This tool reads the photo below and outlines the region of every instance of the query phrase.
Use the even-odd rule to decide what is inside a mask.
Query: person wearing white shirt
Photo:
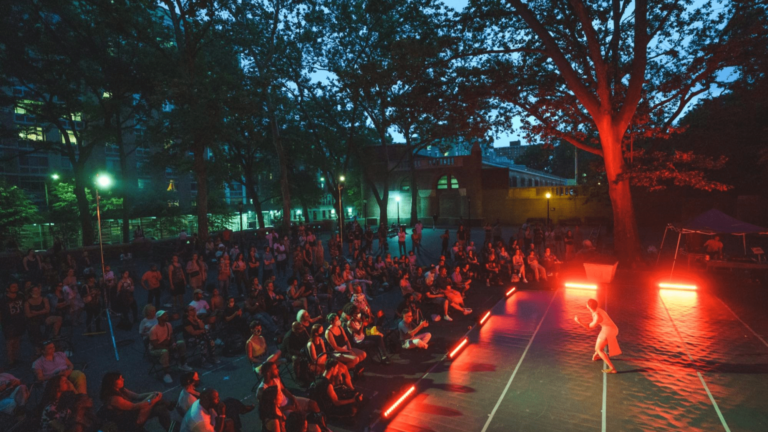
[[[200,399],[194,402],[185,415],[181,424],[180,432],[223,432],[226,420],[226,408],[220,401],[218,392],[213,389],[207,389],[200,394]]]

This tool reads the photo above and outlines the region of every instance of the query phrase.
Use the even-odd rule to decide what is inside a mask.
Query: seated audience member
[[[311,332],[311,337],[307,345],[307,351],[309,359],[309,365],[311,372],[315,375],[321,374],[324,370],[324,366],[328,358],[326,347],[323,338],[323,326],[320,324],[313,324]]]
[[[539,264],[538,258],[535,251],[531,250],[527,258],[527,262],[533,273],[535,277],[536,282],[539,282],[541,277],[547,282],[547,274],[546,270],[543,266]]]
[[[450,303],[446,296],[445,292],[435,283],[429,283],[428,281],[427,286],[428,290],[424,293],[428,302],[438,306],[439,310],[443,313],[442,318],[447,321],[452,321],[452,318],[448,314],[448,310]]]
[[[168,321],[168,313],[162,310],[157,313],[157,324],[153,326],[149,333],[149,346],[151,355],[159,358],[164,371],[164,381],[169,384],[173,382],[169,373],[170,359],[171,355],[178,354],[180,364],[179,369],[186,371],[192,370],[186,363],[186,343],[182,340],[177,341],[173,334],[173,329],[171,325]]]
[[[308,406],[309,400],[305,398],[295,396],[285,387],[280,378],[279,369],[277,363],[269,362],[264,364],[261,370],[262,381],[258,387],[256,396],[260,403],[263,402],[262,396],[265,391],[272,387],[277,388],[278,392],[277,397],[277,406],[284,415],[292,411],[306,412]]]
[[[418,333],[423,329],[429,326],[428,321],[423,320],[417,324],[413,319],[413,315],[410,309],[404,311],[402,319],[398,326],[403,349],[407,349],[418,348],[427,349],[431,336],[430,332]]]
[[[312,325],[321,321],[323,316],[319,316],[312,318],[308,311],[304,310],[298,310],[296,318],[296,322],[298,322],[309,332]]]
[[[211,338],[209,333],[208,326],[202,322],[198,317],[196,311],[193,306],[188,306],[186,315],[182,321],[185,337],[186,347],[199,346],[202,351],[204,361],[213,365],[221,363],[215,357],[215,343]]]
[[[285,296],[275,291],[274,281],[266,282],[266,291],[263,298],[264,298],[265,308],[269,315],[278,319],[285,326],[289,318],[289,312],[285,302]]]
[[[410,282],[410,275],[407,271],[406,273],[404,273],[400,282],[400,287],[402,295],[405,296],[411,294],[416,297],[417,301],[421,299],[421,294],[413,289]]]
[[[280,408],[281,397],[279,388],[275,386],[271,386],[261,391],[259,406],[259,415],[262,425],[262,431],[275,432],[284,432],[286,418]]]
[[[0,413],[4,413],[12,416],[17,410],[22,410],[25,406],[29,396],[29,392],[26,386],[18,379],[14,376],[8,373],[0,373]]]
[[[525,258],[521,250],[518,248],[512,258],[512,262],[513,276],[512,283],[517,282],[513,279],[515,275],[525,283],[528,282],[526,278]]]
[[[69,414],[68,411],[62,402],[64,395],[74,395],[75,393],[73,386],[63,375],[50,379],[46,384],[40,404],[41,413],[39,430],[43,432],[56,432],[63,430],[63,426]]]
[[[500,277],[499,279],[500,269],[500,265],[496,256],[494,252],[491,252],[488,257],[485,263],[485,269],[486,287],[490,286],[492,281],[496,284],[500,283]]]
[[[156,308],[151,304],[147,304],[143,309],[143,313],[144,317],[140,323],[139,328],[139,333],[143,340],[148,340],[150,330],[158,323],[157,315],[156,317],[157,312]]]
[[[245,301],[244,307],[248,322],[251,322],[257,320],[262,323],[267,335],[271,337],[279,333],[279,329],[272,316],[267,311],[264,296],[265,298],[265,290],[259,289],[250,291]]]
[[[37,285],[32,287],[29,293],[30,297],[27,300],[24,306],[27,319],[27,326],[31,342],[36,345],[45,339],[45,330],[48,326],[52,327],[54,336],[58,336],[63,321],[62,317],[51,314],[51,308],[48,298],[42,296],[42,291],[41,286]]]
[[[190,302],[189,306],[194,308],[198,317],[202,320],[207,323],[211,323],[212,320],[210,318],[212,317],[210,304],[203,298],[203,290],[198,289],[193,292],[193,301]]]
[[[544,254],[541,258],[541,264],[545,269],[547,273],[547,276],[553,276],[557,277],[559,272],[559,268],[561,263],[554,254],[552,254],[550,248],[546,248]]]
[[[346,329],[351,336],[352,347],[362,350],[373,349],[378,352],[381,363],[386,364],[390,363],[384,343],[384,337],[380,334],[370,334],[366,335],[366,326],[362,314],[356,305],[352,304],[352,308],[350,312],[350,316],[346,323]]]
[[[329,327],[326,332],[325,338],[332,349],[332,355],[347,366],[349,369],[353,368],[367,357],[365,351],[352,347],[346,334],[341,325],[341,320],[337,314],[332,313],[328,315],[327,320]]]
[[[337,374],[340,362],[336,358],[332,358],[326,361],[324,375],[317,377],[310,387],[310,399],[316,402],[321,411],[326,414],[329,418],[341,418],[354,416],[357,412],[358,404],[362,402],[362,394],[343,387],[334,387],[332,377]]]
[[[126,430],[136,430],[141,431],[147,421],[156,417],[164,430],[168,430],[171,423],[169,405],[163,400],[161,392],[152,392],[140,394],[135,393],[125,388],[123,375],[119,372],[107,372],[102,380],[100,396],[105,414],[105,420],[111,420]]]
[[[250,334],[249,327],[243,315],[243,310],[236,304],[234,296],[227,299],[227,305],[223,312],[223,317],[224,329],[227,334],[239,334],[245,338]]]
[[[257,321],[253,321],[250,325],[252,335],[246,343],[246,354],[253,368],[259,373],[261,368],[266,362],[277,362],[281,355],[281,350],[276,350],[275,354],[269,355],[268,348],[266,341],[262,335],[262,328],[261,323]]]
[[[209,285],[211,294],[210,305],[211,308],[209,314],[210,319],[210,323],[218,322],[222,318],[226,305],[224,298],[219,291],[213,284]]]
[[[281,352],[285,355],[289,355],[294,360],[301,356],[302,350],[306,347],[310,337],[309,331],[299,322],[294,322],[291,327],[291,330],[287,332],[283,339],[281,346]]]
[[[221,432],[230,430],[234,430],[234,423],[226,416],[226,406],[220,401],[218,392],[213,389],[207,389],[202,392],[199,399],[195,401],[185,415],[181,424],[180,432]]]
[[[64,352],[56,352],[54,342],[48,341],[42,344],[41,348],[42,354],[32,365],[33,370],[37,381],[42,382],[57,376],[62,376],[68,379],[72,384],[76,392],[84,395],[87,391],[86,375],[80,371],[74,370],[74,367]]]
[[[65,428],[66,432],[95,432],[101,430],[101,421],[95,415],[93,410],[94,406],[92,398],[85,394],[72,396],[72,402],[69,416],[65,423]]]
[[[285,432],[308,432],[308,425],[306,417],[303,413],[297,412],[291,412],[287,417],[285,424]]]
[[[174,416],[178,422],[181,422],[194,403],[200,399],[200,392],[196,389],[200,387],[200,379],[197,372],[192,371],[184,374],[180,380],[182,387],[176,406]],[[251,412],[256,407],[253,405],[246,405],[234,398],[226,398],[223,403],[232,420],[234,432],[239,432],[242,428],[241,415]]]
[[[457,265],[454,269],[453,273],[451,275],[451,281],[454,288],[463,294],[469,289],[472,280],[465,280],[461,273],[461,267]]]

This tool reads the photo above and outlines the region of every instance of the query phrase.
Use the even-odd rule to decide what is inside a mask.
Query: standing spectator
[[[23,266],[29,280],[34,282],[38,282],[42,280],[42,261],[39,255],[35,253],[34,249],[28,249],[27,253],[22,261]]]
[[[405,227],[400,226],[402,227],[399,227],[398,236],[398,243],[399,253],[400,255],[404,255],[407,253],[406,248],[406,232]]]
[[[97,332],[101,332],[101,320],[102,308],[100,299],[102,293],[101,289],[96,285],[95,275],[89,275],[86,280],[84,301],[85,305],[86,319],[86,325],[87,333],[91,333],[91,324],[95,317],[96,329]]]
[[[171,264],[168,268],[168,277],[171,284],[171,294],[173,297],[173,304],[174,308],[181,308],[183,304],[183,297],[186,290],[187,282],[184,270],[179,260],[179,255],[173,255]]]
[[[276,258],[275,259],[277,274],[279,276],[285,276],[287,267],[288,259],[287,252],[287,248],[284,243],[278,242],[274,246]]]
[[[248,258],[248,278],[251,286],[254,280],[260,278],[261,260],[258,254],[256,247],[252,246],[249,251]]]
[[[564,238],[565,249],[565,253],[566,261],[571,261],[574,257],[575,250],[574,245],[574,237],[573,233],[568,229]]]
[[[554,229],[555,247],[553,251],[555,255],[561,258],[565,257],[565,247],[563,231],[561,224],[557,224]]]
[[[378,237],[379,245],[378,249],[379,255],[384,254],[388,250],[387,237],[387,230],[386,225],[382,222],[379,227],[378,232]]]
[[[179,358],[179,369],[186,371],[191,371],[186,362],[186,343],[182,340],[177,341],[174,337],[172,325],[168,322],[168,314],[162,310],[157,312],[157,324],[151,328],[149,334],[150,354],[159,359],[164,371],[164,381],[168,384],[173,382],[169,373],[170,359],[170,355],[177,354]]]
[[[0,301],[0,324],[2,324],[2,330],[6,345],[6,353],[9,369],[13,368],[16,364],[20,347],[21,336],[26,332],[26,327],[24,307],[24,302],[19,292],[18,284],[12,283],[7,289],[4,297]]]
[[[202,289],[204,283],[204,279],[202,277],[202,272],[200,268],[199,261],[199,257],[196,253],[192,255],[192,259],[188,261],[185,268],[190,287],[194,290]]]
[[[100,396],[108,420],[112,420],[126,430],[142,430],[147,421],[156,417],[164,430],[168,430],[171,424],[169,406],[163,399],[161,392],[153,392],[138,394],[127,389],[124,385],[124,378],[120,372],[107,372],[103,378],[101,387]]]
[[[244,295],[244,290],[248,288],[248,285],[246,272],[247,266],[244,260],[244,257],[242,253],[238,253],[232,265],[232,271],[237,289],[239,295],[242,296]]]
[[[266,247],[265,252],[263,258],[264,263],[262,280],[264,280],[266,285],[274,276],[275,260],[270,247]]]
[[[313,257],[313,264],[314,268],[318,270],[323,268],[325,261],[325,257],[323,245],[321,240],[317,238],[316,245],[314,246]]]
[[[141,282],[142,286],[147,292],[147,304],[152,304],[154,301],[155,309],[160,308],[160,301],[162,275],[155,264],[152,264],[149,270],[142,275]]]
[[[130,329],[132,325],[128,318],[128,312],[131,312],[134,324],[138,321],[138,309],[134,294],[135,289],[133,280],[130,276],[129,271],[125,270],[117,286],[117,302],[121,315],[121,324]]]
[[[500,222],[498,218],[492,228],[492,232],[493,242],[496,243],[502,241],[502,232]]]
[[[418,333],[423,329],[429,326],[428,321],[424,320],[417,324],[414,321],[412,312],[410,309],[406,309],[403,313],[402,319],[398,326],[403,349],[408,349],[417,348],[428,349],[428,344],[431,338],[431,334],[427,332]]]
[[[712,259],[722,259],[723,255],[723,244],[720,240],[720,236],[715,236],[714,238],[706,241],[703,246],[707,254]]]
[[[444,234],[440,235],[441,241],[441,250],[440,255],[446,256],[450,254],[449,244],[450,238],[449,230],[445,230]]]
[[[460,224],[457,231],[457,240],[462,248],[466,247],[467,241],[467,233],[465,229],[464,230],[464,225],[460,223]]]
[[[231,275],[231,266],[229,256],[226,254],[222,254],[218,264],[218,275],[217,277],[219,290],[226,295],[229,295],[229,291]]]
[[[54,377],[61,376],[67,378],[69,382],[73,385],[75,391],[80,394],[85,394],[87,390],[86,375],[80,371],[74,370],[74,367],[67,357],[65,353],[56,351],[53,342],[49,341],[42,344],[42,355],[31,365],[37,381],[42,382],[46,381]]]
[[[541,255],[543,253],[544,241],[544,233],[542,230],[541,226],[537,224],[534,229],[533,236],[533,241],[534,249],[537,255]]]
[[[51,315],[51,307],[48,299],[42,296],[40,285],[36,285],[31,288],[30,297],[25,304],[25,313],[31,341],[35,345],[39,344],[45,337],[45,332],[48,326],[53,327],[53,336],[58,336],[63,321],[60,316]]]

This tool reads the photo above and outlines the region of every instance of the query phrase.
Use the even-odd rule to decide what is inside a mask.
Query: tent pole
[[[674,270],[677,257],[682,234],[682,229],[679,233],[679,235],[675,253],[674,257],[671,271],[670,275],[670,279],[671,281],[672,277]]]
[[[665,228],[665,232],[664,232],[661,244],[657,254],[657,260],[656,265],[657,267],[660,259],[661,251],[662,251],[666,236],[669,226],[668,226],[666,227]]]

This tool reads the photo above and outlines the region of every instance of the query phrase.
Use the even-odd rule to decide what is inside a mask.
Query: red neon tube
[[[491,311],[488,311],[481,319],[479,323],[481,325],[485,323],[487,321],[491,314]]]
[[[565,287],[570,288],[589,289],[593,290],[597,290],[597,285],[593,284],[589,284],[577,283],[567,282],[566,284],[565,282]]]
[[[506,292],[506,296],[508,297],[509,296],[516,291],[516,287],[512,287],[509,291]]]
[[[657,285],[661,288],[669,289],[688,290],[697,290],[697,286],[695,285],[676,284],[668,283],[660,283]]]
[[[395,410],[408,396],[416,390],[414,385],[409,390],[398,399],[389,409],[384,412],[384,417],[388,417],[391,412]]]
[[[449,358],[453,359],[456,354],[468,343],[468,339],[465,337],[457,347],[449,354]]]

